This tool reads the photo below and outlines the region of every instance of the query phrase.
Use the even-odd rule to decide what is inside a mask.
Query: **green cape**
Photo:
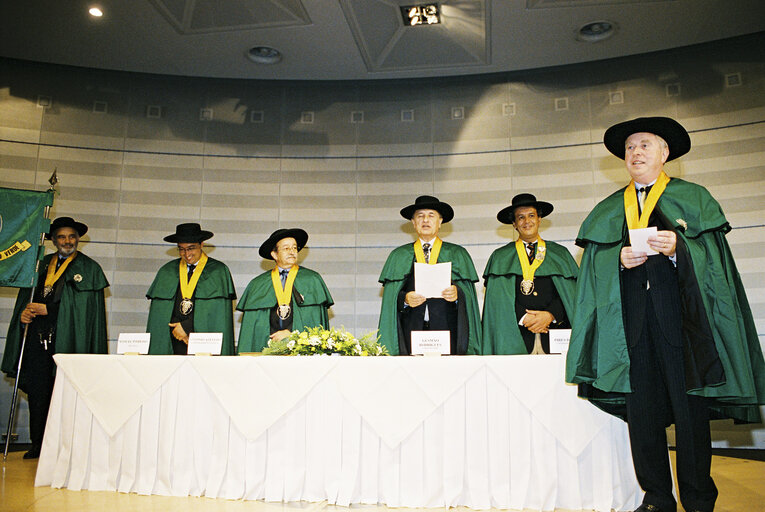
[[[223,263],[209,256],[194,292],[194,332],[223,332],[221,355],[234,355],[233,315],[232,302],[237,297],[229,268]],[[180,257],[167,263],[160,268],[146,295],[151,302],[146,331],[151,334],[149,354],[173,354],[172,344],[168,324],[171,318],[176,293],[179,286],[179,269]]]
[[[61,277],[65,282],[62,293],[57,320],[55,346],[56,353],[95,353],[104,354],[108,352],[104,290],[109,284],[99,264],[79,251],[77,256],[69,265]],[[19,291],[9,327],[2,363],[2,371],[11,377],[15,376],[24,329],[20,321],[21,313],[29,301],[31,288],[23,288]],[[44,272],[55,253],[44,257],[40,272]]]
[[[277,303],[270,270],[251,280],[236,307],[237,310],[243,311],[242,323],[239,336],[238,352],[261,352],[268,344],[270,333],[270,311]],[[320,275],[313,270],[300,266],[294,282],[292,306],[293,312],[293,330],[315,327],[329,328],[328,310],[334,303],[329,291]],[[303,298],[302,304],[298,304],[294,294],[296,290]]]
[[[703,308],[720,362],[724,370],[726,380],[721,383],[693,388],[690,393],[715,399],[713,409],[720,416],[734,418],[741,421],[759,421],[759,404],[765,404],[765,365],[754,322],[741,280],[725,237],[730,227],[719,205],[705,188],[679,179],[671,179],[657,205],[656,210],[667,219],[687,249],[692,267],[689,278],[697,283],[684,283],[684,288],[695,288],[700,292]],[[577,244],[585,248],[577,286],[576,307],[572,321],[573,331],[567,358],[566,381],[594,386],[598,391],[588,398],[595,400],[602,398],[603,404],[621,404],[624,400],[623,394],[631,391],[629,377],[630,363],[624,329],[620,287],[620,249],[628,242],[623,200],[624,187],[599,203],[585,220],[577,238]],[[687,351],[694,358],[694,340],[690,339]],[[705,325],[691,327],[698,332],[707,329]],[[611,393],[599,398],[600,390]]]
[[[383,286],[383,295],[378,330],[380,338],[379,343],[385,346],[391,355],[399,355],[398,324],[398,296],[408,277],[412,273],[415,260],[413,242],[394,249],[389,255],[378,280]],[[480,313],[474,284],[478,279],[473,262],[468,252],[461,246],[443,241],[438,258],[438,263],[451,262],[452,281],[464,294],[466,301],[465,305],[469,326],[468,345],[467,354],[481,354],[481,336]]]
[[[515,314],[516,286],[517,276],[522,276],[522,270],[514,241],[493,252],[488,261],[483,276],[486,286],[482,324],[483,337],[482,354],[526,354],[527,350],[522,337]],[[535,272],[535,277],[550,276],[568,316],[570,319],[573,312],[578,268],[568,249],[561,245],[551,241],[546,241],[546,255],[544,261]]]

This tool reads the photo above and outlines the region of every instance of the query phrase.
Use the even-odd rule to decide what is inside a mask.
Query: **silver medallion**
[[[44,298],[48,296],[52,292],[53,288],[52,286],[45,285],[43,289],[43,296]]]
[[[190,314],[193,309],[194,305],[193,301],[189,299],[182,299],[179,304],[179,311],[183,316]]]
[[[285,320],[289,317],[291,310],[291,309],[290,305],[279,305],[277,309],[277,313],[279,317],[281,320]]]
[[[525,279],[521,281],[520,288],[521,292],[525,295],[530,295],[532,292],[534,288],[534,283],[533,279],[531,280],[527,280]]]

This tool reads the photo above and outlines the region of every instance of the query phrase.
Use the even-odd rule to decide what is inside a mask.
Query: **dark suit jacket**
[[[548,311],[554,316],[556,323],[551,325],[552,328],[568,328],[569,326],[565,309],[550,276],[534,277],[534,289],[531,295],[525,295],[520,292],[520,286],[523,276],[517,276],[516,283],[516,297],[515,304],[516,320],[520,321],[527,309],[533,310]],[[535,334],[523,326],[518,326],[528,352],[532,351],[534,346]],[[542,346],[545,352],[549,354],[549,334],[543,333],[541,337]]]

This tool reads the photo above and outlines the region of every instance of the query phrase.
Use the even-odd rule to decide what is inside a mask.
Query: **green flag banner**
[[[0,187],[0,286],[19,287],[32,287],[34,282],[35,260],[43,255],[44,251],[39,245],[40,234],[49,232],[50,220],[45,217],[45,207],[53,205],[54,191],[50,190],[43,192],[4,188]]]

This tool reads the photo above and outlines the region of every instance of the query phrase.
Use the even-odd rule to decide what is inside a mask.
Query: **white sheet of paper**
[[[148,354],[150,342],[150,333],[120,333],[118,337],[117,350],[117,354],[133,353],[144,354]]]
[[[645,252],[648,256],[659,254],[658,252],[650,248],[647,241],[648,237],[656,236],[657,232],[657,228],[655,227],[650,227],[638,229],[629,229],[630,242],[633,252]]]
[[[411,331],[411,351],[412,355],[419,354],[427,355],[432,354],[442,354],[446,355],[450,354],[450,331],[445,330],[443,331]]]
[[[565,354],[568,350],[571,333],[571,329],[549,329],[550,354]]]
[[[451,262],[437,263],[432,265],[423,263],[414,263],[415,285],[415,292],[427,298],[441,297],[442,292],[451,285]]]
[[[222,339],[223,334],[219,332],[217,333],[199,333],[195,332],[189,334],[189,340],[187,353],[190,355],[195,354],[205,354],[220,355],[221,353]]]

